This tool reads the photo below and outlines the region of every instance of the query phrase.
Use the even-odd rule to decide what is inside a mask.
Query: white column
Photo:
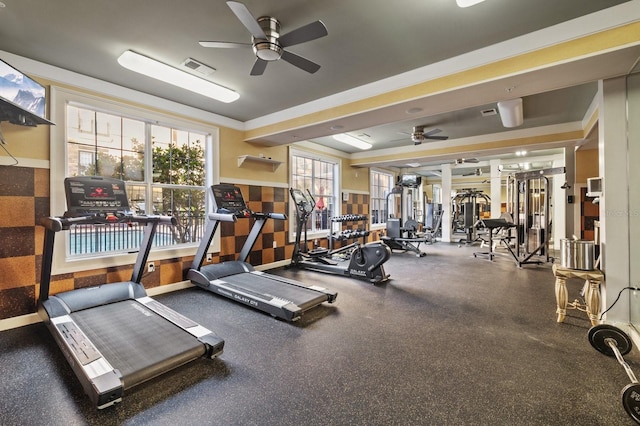
[[[553,249],[560,250],[560,239],[565,238],[567,225],[566,225],[568,211],[573,215],[573,205],[568,205],[567,200],[567,194],[573,190],[573,184],[567,183],[572,186],[572,189],[563,189],[562,187],[565,182],[565,175],[554,175],[552,178],[552,193],[551,206],[553,207],[551,221],[553,244]],[[554,160],[552,164],[553,168],[565,166],[564,158],[562,159]]]
[[[622,291],[619,301],[606,315],[607,323],[629,323],[629,292],[621,290],[629,285],[630,256],[629,245],[629,184],[627,170],[627,164],[633,164],[633,159],[628,158],[626,127],[626,86],[624,77],[599,82],[599,126],[599,173],[603,180],[603,194],[600,198],[600,212],[602,263],[601,268],[605,275],[605,284],[603,291],[603,299],[605,310],[616,298],[618,293]]]
[[[491,159],[490,162],[490,186],[491,208],[491,218],[499,218],[501,214],[502,192],[500,167],[500,159]]]
[[[446,242],[451,242],[452,232],[452,203],[451,199],[452,183],[451,164],[442,164],[442,174],[441,178],[442,184],[442,206],[443,212],[441,228],[442,230],[442,236],[441,241]]]

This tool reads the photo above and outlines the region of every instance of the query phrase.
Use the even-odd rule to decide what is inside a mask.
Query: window
[[[140,214],[158,214],[175,216],[178,221],[177,226],[160,226],[153,245],[162,246],[198,242],[202,234],[205,215],[205,134],[163,126],[96,110],[88,107],[69,104],[66,109],[67,125],[67,176],[100,176],[117,178],[125,181],[131,209]],[[133,249],[137,247],[142,234],[141,230],[124,226],[109,226],[78,225],[71,228],[69,250],[71,256]],[[148,173],[145,168],[146,157],[151,157],[151,166]]]
[[[156,248],[163,248],[165,257],[191,255],[203,232],[207,210],[206,190],[219,176],[212,166],[217,152],[217,129],[153,111],[136,108],[61,88],[52,87],[52,116],[58,124],[53,131],[51,153],[51,213],[60,216],[66,209],[62,180],[68,176],[100,176],[117,178],[125,182],[131,210],[139,214],[162,214],[176,217],[178,224],[174,226],[159,226],[153,243]],[[142,237],[142,227],[119,225],[97,226],[77,226],[58,238],[67,241],[63,246],[56,244],[56,251],[62,251],[54,257],[54,270],[58,273],[77,270],[91,262],[91,267],[131,263]]]
[[[381,171],[371,170],[370,175],[370,182],[371,186],[370,191],[371,194],[370,199],[370,216],[371,226],[376,225],[385,224],[389,214],[394,214],[394,205],[392,197],[389,199],[389,203],[387,205],[387,196],[393,187],[393,174]]]
[[[338,181],[339,160],[324,158],[297,150],[291,150],[290,161],[290,177],[291,187],[305,191],[309,190],[316,203],[316,208],[308,220],[306,226],[307,232],[328,232],[331,226],[330,218],[340,214],[340,210],[337,196],[338,192]],[[292,217],[295,217],[294,205],[290,204],[293,212]],[[290,227],[294,231],[295,227]]]

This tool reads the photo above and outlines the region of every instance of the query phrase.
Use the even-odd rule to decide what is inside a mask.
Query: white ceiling
[[[251,122],[316,101],[400,75],[552,26],[626,3],[640,18],[640,2],[623,0],[488,0],[471,8],[459,9],[453,0],[247,0],[243,2],[255,17],[266,15],[275,17],[281,22],[283,34],[315,20],[320,20],[327,26],[328,36],[292,47],[291,51],[321,65],[319,72],[310,74],[282,61],[269,64],[263,76],[248,75],[255,59],[250,49],[216,49],[200,47],[199,40],[250,42],[250,35],[223,0],[198,0],[173,1],[161,0],[111,0],[107,2],[67,0],[1,0],[0,15],[0,50],[167,99],[242,122]],[[506,131],[497,116],[483,117],[478,112],[495,105],[510,84],[521,85],[526,121],[519,131],[583,120],[597,90],[595,79],[627,73],[639,55],[638,49],[622,51],[529,73],[526,85],[505,79],[423,100],[422,113],[409,117],[405,111],[414,104],[407,103],[352,117],[343,123],[343,130],[372,142],[376,151],[413,146],[408,134],[415,125],[440,128],[450,141]],[[217,70],[208,79],[238,91],[241,99],[231,104],[221,103],[136,74],[119,66],[115,59],[128,48],[177,67],[189,56]],[[310,140],[349,153],[357,151],[337,144],[328,136],[331,122],[295,130],[297,138]],[[275,134],[263,143],[276,144],[292,141],[292,130]],[[507,153],[478,153],[478,158],[507,157]],[[416,161],[428,166],[431,161],[416,154]],[[390,162],[388,166],[404,166]]]

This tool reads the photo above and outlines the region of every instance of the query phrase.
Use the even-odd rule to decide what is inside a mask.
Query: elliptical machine
[[[339,249],[331,250],[324,248],[316,248],[308,251],[306,222],[315,208],[316,204],[314,199],[308,190],[306,194],[298,189],[290,188],[290,193],[296,207],[296,216],[297,220],[295,245],[290,266],[330,273],[366,280],[373,284],[389,280],[389,275],[384,272],[383,264],[391,257],[391,251],[389,247],[380,241],[363,244],[355,242]],[[304,231],[304,244],[301,244],[301,237]]]

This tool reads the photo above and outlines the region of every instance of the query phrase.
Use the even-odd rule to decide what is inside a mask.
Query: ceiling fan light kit
[[[268,17],[260,17],[257,21],[264,32],[266,39],[262,39],[252,36],[253,50],[257,58],[267,61],[274,61],[280,59],[283,51],[278,42],[280,27],[280,23],[274,18]]]
[[[117,60],[120,65],[130,70],[164,82],[225,103],[229,103],[239,99],[239,94],[232,90],[163,63],[156,60],[127,49]]]
[[[498,108],[500,117],[504,127],[512,128],[513,127],[517,127],[523,124],[523,111],[522,98],[510,99],[512,100],[501,101],[497,103]]]

